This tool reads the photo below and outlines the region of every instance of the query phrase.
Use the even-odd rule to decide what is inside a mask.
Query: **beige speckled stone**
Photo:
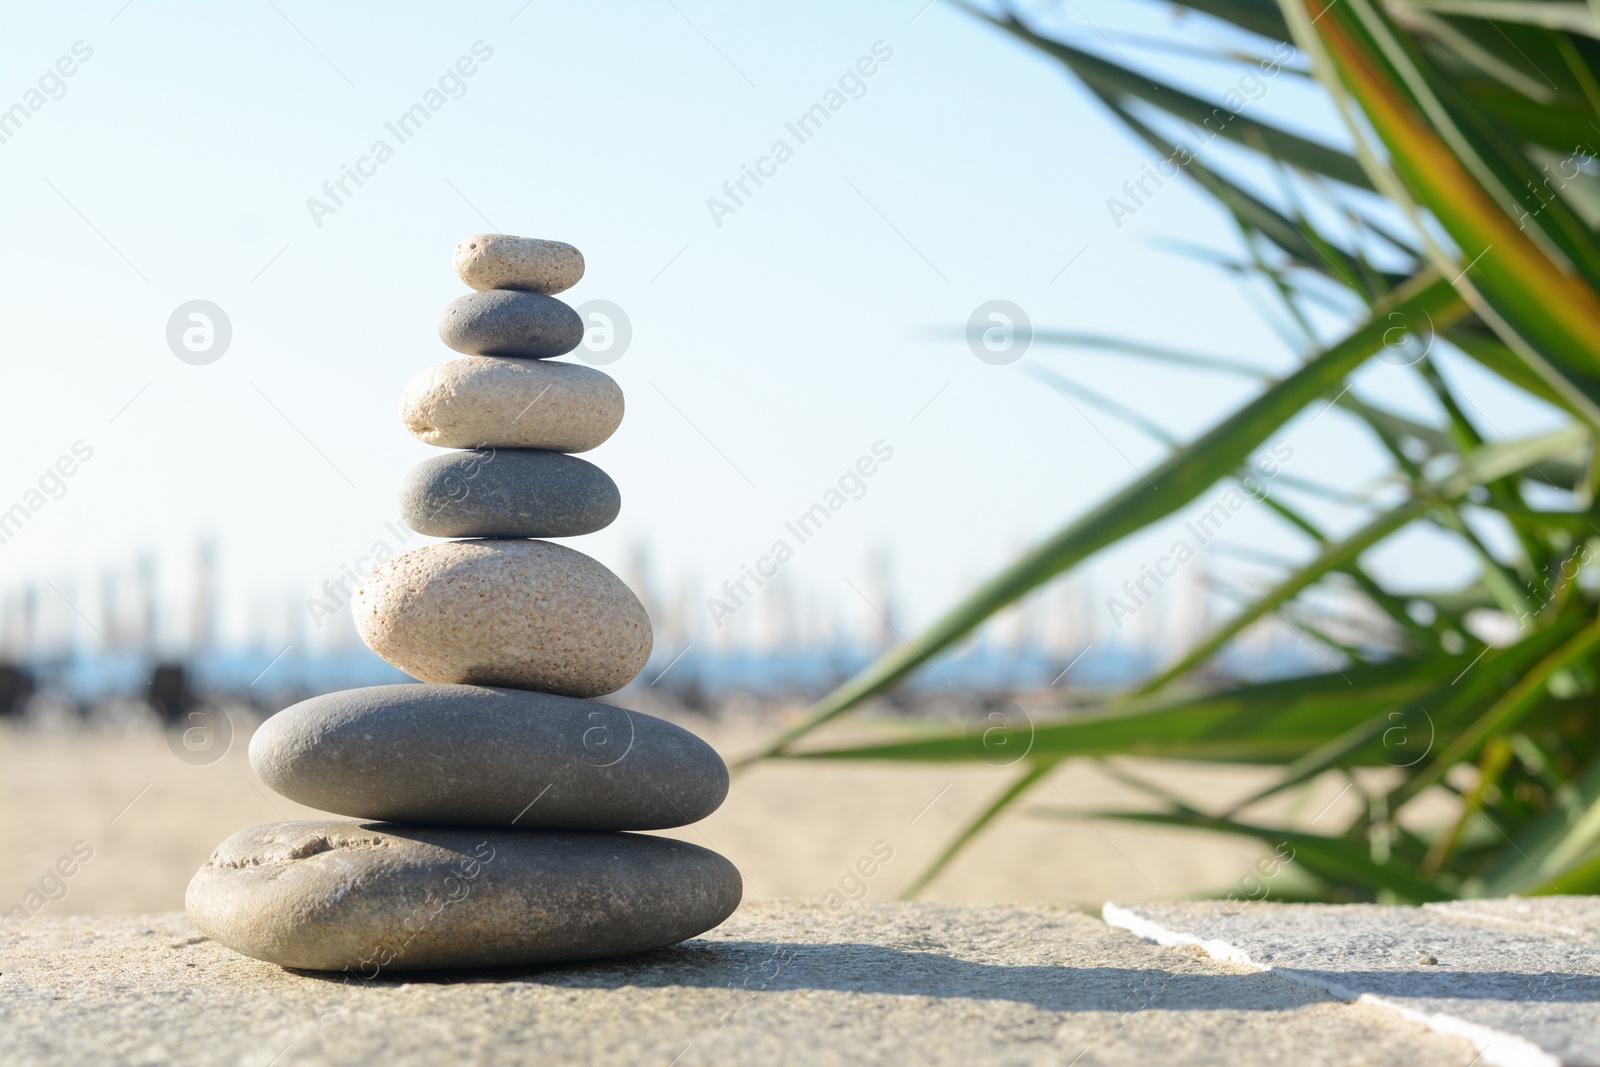
[[[510,289],[528,291],[549,295],[561,292],[576,284],[583,276],[585,266],[583,256],[575,247],[562,242],[500,234],[480,234],[459,242],[452,255],[452,267],[464,283],[477,290]]]
[[[652,647],[652,628],[644,608],[624,583],[600,563],[575,550],[540,540],[489,540],[436,543],[402,553],[380,565],[353,597],[354,618],[361,637],[376,654],[421,681],[519,688],[582,697],[600,696],[622,688],[642,671]]]
[[[401,417],[407,429],[420,440],[445,448],[534,448],[570,453],[592,450],[611,436],[624,415],[624,396],[616,382],[606,374],[583,365],[542,360],[471,356],[430,366],[409,383],[401,397]]]
[[[222,842],[190,882],[185,899],[189,915],[202,933],[246,955],[290,968],[351,971],[368,980],[391,970],[543,963],[617,956],[666,947],[718,925],[736,909],[743,890],[738,872],[725,858],[696,845],[660,837],[621,833],[456,829],[328,820],[269,824],[238,832]]]

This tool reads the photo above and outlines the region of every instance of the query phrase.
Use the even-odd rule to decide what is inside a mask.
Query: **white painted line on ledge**
[[[1323,974],[1273,966],[1253,960],[1246,951],[1225,941],[1199,938],[1164,926],[1127,907],[1108,902],[1102,906],[1102,918],[1108,925],[1124,929],[1144,939],[1169,947],[1197,945],[1214,959],[1277,975],[1302,986],[1324,992],[1347,1002],[1369,1004],[1391,1011],[1408,1021],[1420,1024],[1438,1033],[1464,1039],[1472,1044],[1487,1067],[1563,1067],[1562,1061],[1523,1037],[1447,1014],[1424,1012],[1391,998],[1348,988],[1327,979]]]
[[[1168,929],[1130,910],[1109,902],[1102,907],[1102,919],[1109,925],[1127,930],[1144,939],[1169,947],[1197,945],[1214,958],[1226,962],[1249,967],[1258,971],[1270,971],[1272,967],[1255,962],[1242,950],[1223,941],[1201,939]]]

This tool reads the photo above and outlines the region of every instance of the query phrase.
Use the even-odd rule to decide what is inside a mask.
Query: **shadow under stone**
[[[798,990],[889,994],[1019,1003],[1051,1011],[1135,1012],[1146,1009],[1188,1009],[1283,1010],[1287,999],[1297,1004],[1336,1000],[1313,990],[1289,989],[1266,974],[1206,975],[1151,968],[1014,965],[974,962],[935,952],[910,951],[862,943],[802,943],[729,940],[720,942],[694,942],[618,959],[545,966],[393,972],[366,979],[351,972],[292,971],[307,978],[367,988],[396,987],[411,984],[474,985],[533,985],[581,989],[722,989],[736,996]]]
[[[1232,1010],[1282,1011],[1288,999],[1296,1003],[1343,1001],[1333,990],[1422,999],[1488,999],[1512,1002],[1600,1002],[1600,975],[1426,969],[1415,971],[1323,971],[1297,968],[1268,973],[1209,975],[1153,968],[1015,965],[975,962],[936,952],[905,950],[863,943],[809,943],[732,940],[717,942],[697,941],[618,959],[538,966],[395,972],[364,979],[353,972],[291,971],[308,979],[374,988],[422,985],[522,984],[583,989],[666,989],[676,987],[726,990],[736,995],[795,990],[873,993],[1011,1002],[1051,1011]],[[1293,977],[1300,984],[1288,990],[1281,979]]]

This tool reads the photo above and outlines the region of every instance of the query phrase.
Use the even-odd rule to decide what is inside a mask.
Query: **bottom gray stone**
[[[559,1063],[696,1067],[708,1064],[960,1065],[1264,1065],[1468,1067],[1473,1049],[1372,1007],[1346,1004],[1271,974],[1215,961],[1193,950],[1161,949],[1066,905],[985,906],[853,904],[830,908],[803,901],[748,902],[724,924],[701,937],[661,951],[611,961],[485,972],[421,972],[377,977],[290,971],[238,955],[199,934],[183,914],[32,919],[14,930],[0,925],[0,1060],[9,1065],[245,1065],[249,1067],[466,1064],[511,1067]]]
[[[737,908],[743,887],[733,864],[706,848],[666,838],[622,833],[441,829],[385,823],[307,821],[270,824],[241,831],[223,842],[189,883],[187,911],[202,933],[246,955],[286,967],[351,972],[369,980],[385,971],[543,963],[609,957],[662,948],[713,928]]]
[[[1205,902],[1104,906],[1105,921],[1164,945],[1195,945],[1216,959],[1276,974],[1312,990],[1376,1005],[1442,1033],[1470,1040],[1489,1067],[1550,1067],[1600,1064],[1600,899],[1588,897],[1461,901],[1412,907]]]

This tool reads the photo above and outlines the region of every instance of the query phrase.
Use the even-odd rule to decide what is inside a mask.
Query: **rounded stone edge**
[[[343,886],[330,900],[326,894],[303,901],[277,922],[268,917],[273,894],[286,888],[276,879],[265,889],[259,884],[229,889],[218,876],[218,868],[238,870],[278,863],[292,863],[347,844],[328,845],[331,834],[355,832],[356,837],[372,836],[359,847],[384,848],[383,833],[401,837],[394,830],[429,830],[433,828],[397,826],[372,820],[295,820],[257,825],[236,832],[220,842],[189,881],[185,893],[185,910],[191,922],[208,938],[244,956],[291,970],[330,972],[364,969],[373,960],[341,954],[320,938],[309,953],[294,943],[305,939],[301,927],[329,922],[328,907],[336,907],[349,890],[361,891],[355,881]],[[684,848],[700,862],[721,870],[701,884],[712,893],[702,914],[684,919],[659,935],[622,948],[600,952],[569,951],[515,954],[495,950],[494,941],[485,943],[491,953],[472,961],[438,955],[437,946],[421,945],[422,958],[405,959],[403,953],[387,959],[366,978],[376,977],[379,970],[392,972],[516,967],[571,963],[627,957],[667,948],[715,929],[735,913],[745,897],[742,875],[730,859],[711,849],[675,838],[638,834],[617,835],[660,843],[651,847]],[[219,855],[248,835],[292,828],[305,829],[326,849],[299,849],[255,863],[218,863]],[[217,906],[215,897],[252,897],[231,911]],[[534,837],[540,832],[487,830],[483,833]],[[300,887],[289,885],[289,895]]]
[[[586,264],[581,251],[569,243],[549,239],[503,234],[477,234],[459,241],[452,252],[452,269],[460,280],[474,290],[510,289],[552,295],[566,290],[577,284],[584,276]],[[520,269],[512,259],[524,260]]]
[[[420,819],[416,814],[400,815],[364,813],[329,805],[329,795],[302,788],[302,779],[286,772],[297,758],[315,761],[314,749],[327,735],[348,729],[368,716],[432,711],[428,705],[455,701],[463,711],[476,702],[506,701],[527,706],[510,708],[505,715],[535,718],[566,710],[585,714],[585,721],[592,721],[592,711],[621,713],[630,723],[629,741],[621,759],[633,752],[633,718],[647,719],[658,730],[695,750],[706,779],[699,803],[686,809],[683,793],[667,801],[678,817],[665,821],[640,821],[627,825],[521,823],[524,828],[576,832],[634,832],[679,829],[710,817],[726,802],[732,780],[726,761],[709,742],[688,728],[649,713],[558,694],[508,688],[431,683],[400,683],[335,691],[310,697],[273,714],[257,729],[247,748],[251,771],[274,792],[293,801],[346,818],[450,828],[489,827],[489,823]]]
[[[637,594],[618,576],[601,562],[575,549],[540,539],[461,540],[422,545],[402,552],[379,564],[350,598],[357,634],[373,653],[420,682],[436,684],[460,684],[543,692],[588,699],[620,691],[643,671],[654,645],[653,623]],[[563,684],[557,680],[520,676],[500,669],[490,670],[479,666],[445,675],[421,668],[420,662],[404,663],[395,658],[395,600],[411,602],[404,605],[416,616],[417,587],[408,585],[404,592],[387,587],[399,577],[403,566],[419,566],[434,570],[454,567],[461,561],[448,558],[453,554],[488,550],[508,555],[527,545],[537,545],[556,554],[571,553],[593,565],[624,594],[641,632],[636,655],[629,658],[625,667],[609,674],[606,680],[583,685]],[[420,625],[413,619],[407,622],[412,627]],[[385,600],[378,598],[381,585]]]
[[[582,317],[570,305],[549,295],[524,290],[494,289],[468,293],[450,302],[441,313],[437,325],[438,337],[448,348],[466,355],[492,356],[502,358],[549,359],[569,354],[583,343],[585,329]],[[540,324],[542,344],[520,343],[514,348],[496,346],[494,350],[485,350],[482,346],[472,347],[462,335],[464,328],[460,324],[464,308],[473,308],[476,313],[511,314],[492,307],[485,313],[482,303],[475,307],[474,300],[497,297],[506,298],[533,298],[536,307],[542,301],[548,301],[549,307],[539,309],[535,314],[548,315],[548,319]]]
[[[577,363],[472,354],[432,364],[413,377],[402,391],[399,413],[402,424],[413,437],[431,446],[450,449],[502,448],[532,448],[572,454],[589,452],[612,438],[626,414],[626,397],[618,381],[602,371]],[[526,419],[529,406],[541,402],[544,390],[536,391],[527,405],[519,398],[509,406],[518,410],[494,421],[494,428],[473,433],[461,426],[487,421],[485,398],[498,391],[516,392],[516,376],[526,374],[533,380],[554,375],[544,386],[557,391],[552,406],[568,404],[597,411],[602,417],[586,420],[545,414]],[[460,396],[478,390],[475,408]],[[456,405],[468,408],[465,412],[449,410]],[[439,424],[449,422],[456,424],[443,430]],[[574,422],[586,432],[571,429]],[[563,376],[570,381],[557,385]]]
[[[546,449],[500,449],[492,448],[457,450],[424,459],[409,469],[402,478],[397,498],[402,522],[414,532],[427,536],[455,539],[536,539],[578,537],[604,530],[614,522],[621,512],[621,490],[607,472],[594,463],[569,454]],[[470,506],[472,482],[486,468],[494,478],[493,462],[502,455],[513,465],[546,464],[545,472],[553,479],[592,479],[592,491],[599,504],[589,521],[558,525],[548,520],[542,524],[531,517],[520,527],[501,514],[491,516],[496,521],[467,521],[458,505]],[[522,453],[551,457],[544,460],[522,460]],[[465,491],[460,498],[454,498],[451,480]]]

